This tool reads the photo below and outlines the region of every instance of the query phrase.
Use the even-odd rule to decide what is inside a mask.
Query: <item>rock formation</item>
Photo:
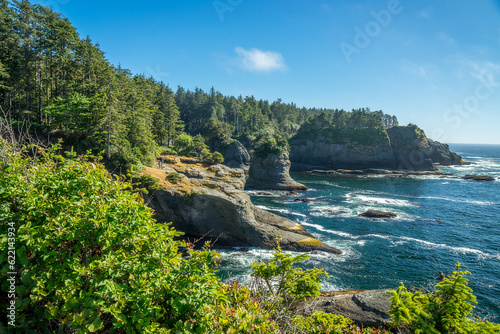
[[[395,168],[395,161],[389,139],[383,129],[349,129],[349,131],[340,129],[325,129],[306,133],[300,132],[289,140],[291,148],[290,159],[292,163],[292,170],[297,171],[308,171],[314,169],[357,169],[380,168]]]
[[[388,129],[378,128],[312,128],[310,123],[303,129],[299,129],[298,133],[290,139],[292,170],[297,171],[310,171],[314,169],[333,170],[345,169],[352,170],[363,170],[380,168],[419,171],[431,171],[436,170],[435,164],[446,165],[456,165],[462,163],[462,158],[449,150],[450,146],[428,139],[423,131],[414,125],[404,126],[396,126]]]
[[[356,325],[367,327],[372,327],[387,326],[392,319],[388,313],[390,306],[390,295],[384,290],[358,291],[354,290],[350,291],[341,291],[333,293],[333,296],[324,296],[329,293],[324,293],[319,297],[311,302],[311,306],[306,304],[306,315],[310,315],[315,311],[322,311],[328,313],[338,314],[350,318]]]
[[[210,145],[212,150],[220,152],[224,158],[224,162],[223,164],[231,168],[240,168],[246,170],[250,167],[250,163],[251,159],[250,155],[247,150],[240,142],[236,140],[232,140],[228,145],[218,141]]]
[[[280,153],[271,152],[262,156],[256,154],[253,158],[250,166],[248,178],[246,182],[245,189],[257,189],[280,190],[285,190],[289,191],[294,190],[307,190],[307,187],[295,181],[291,178],[289,173],[291,164],[289,158],[289,154],[287,149],[283,149]]]
[[[372,218],[384,218],[389,219],[397,217],[398,216],[394,213],[390,212],[386,212],[374,210],[369,210],[365,212],[358,215],[359,217]]]
[[[172,221],[172,226],[177,230],[185,233],[186,237],[199,238],[215,241],[215,246],[230,246],[257,247],[270,249],[274,247],[277,235],[282,234],[281,244],[283,249],[299,251],[321,250],[327,252],[341,254],[339,250],[326,245],[314,238],[299,224],[256,207],[251,203],[250,198],[243,190],[245,180],[243,171],[239,169],[232,169],[223,165],[204,165],[193,160],[168,157],[164,170],[160,170],[146,167],[144,173],[157,180],[159,186],[156,190],[144,195],[145,202],[155,211],[155,216],[158,221],[167,223]]]
[[[491,177],[492,176],[480,175],[466,175],[461,179],[467,180],[484,181],[495,181],[495,178]]]

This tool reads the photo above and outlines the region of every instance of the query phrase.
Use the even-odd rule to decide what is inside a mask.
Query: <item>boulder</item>
[[[493,181],[496,179],[490,176],[478,175],[467,175],[461,178],[467,180],[484,181]]]
[[[305,315],[309,315],[316,311],[322,311],[326,313],[338,314],[350,318],[357,325],[365,327],[372,327],[387,326],[392,320],[388,312],[390,308],[390,296],[385,290],[355,291],[357,290],[349,291],[344,291],[336,292],[333,297],[320,297],[307,303],[304,311]]]
[[[155,217],[159,222],[170,223],[177,230],[185,233],[185,237],[197,239],[211,240],[215,242],[214,247],[224,246],[255,247],[270,249],[275,248],[277,235],[282,234],[281,245],[284,250],[304,251],[317,250],[338,254],[342,252],[329,246],[314,238],[300,224],[256,207],[252,204],[249,196],[243,190],[245,178],[242,169],[232,169],[223,165],[205,166],[199,163],[189,164],[179,162],[165,167],[167,172],[145,167],[144,173],[157,179],[160,188],[143,195],[145,202],[155,211]],[[173,179],[168,176],[173,172],[181,176]],[[196,178],[191,178],[186,175],[196,175]]]
[[[245,189],[288,190],[286,191],[301,190],[307,190],[307,187],[295,181],[291,178],[289,173],[290,169],[290,163],[288,149],[283,149],[281,154],[269,153],[264,156],[257,155],[253,157],[250,167]]]
[[[379,211],[375,210],[369,210],[365,212],[358,215],[359,217],[374,218],[394,218],[398,216],[395,213]]]

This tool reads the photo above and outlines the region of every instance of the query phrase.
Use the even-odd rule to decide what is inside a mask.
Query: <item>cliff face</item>
[[[389,139],[386,133],[380,129],[356,129],[348,130],[324,129],[312,133],[302,134],[301,133],[290,139],[291,152],[290,157],[292,164],[292,170],[297,171],[305,171],[315,169],[357,169],[380,168],[395,168],[395,161]]]
[[[258,189],[281,190],[307,190],[307,187],[295,181],[291,178],[289,173],[291,164],[289,158],[289,154],[287,149],[284,149],[280,154],[270,153],[263,157],[256,155],[252,160],[249,171],[249,176],[246,183],[245,189]]]
[[[462,158],[455,153],[450,152],[448,145],[428,139],[423,131],[416,126],[398,126],[387,129],[378,128],[342,129],[310,129],[306,132],[299,132],[296,136],[290,139],[292,170],[297,171],[309,171],[315,169],[360,169],[379,168],[421,171],[431,171],[436,170],[434,164],[449,165],[461,164]]]
[[[185,233],[189,237],[217,240],[215,246],[241,246],[248,247],[273,248],[278,234],[282,235],[281,245],[283,249],[301,251],[320,250],[333,253],[341,253],[336,249],[328,246],[313,237],[299,224],[256,207],[251,202],[249,197],[243,190],[245,180],[243,171],[236,169],[231,169],[223,165],[205,166],[195,162],[173,160],[167,165],[164,171],[146,167],[145,173],[157,179],[162,190],[151,191],[145,195],[145,200],[155,212],[156,219],[161,222],[172,222],[174,228]]]
[[[448,144],[444,144],[428,139],[423,131],[416,126],[411,125],[409,126],[398,126],[387,129],[388,134],[391,142],[398,169],[403,169],[420,171],[435,170],[434,163],[445,165],[461,164],[462,158],[455,153],[450,152]]]

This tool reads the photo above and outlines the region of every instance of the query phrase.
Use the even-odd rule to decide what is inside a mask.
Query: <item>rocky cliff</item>
[[[314,238],[299,224],[256,207],[251,202],[249,197],[243,190],[245,180],[243,171],[222,165],[216,165],[208,166],[191,159],[180,159],[176,157],[170,157],[162,170],[146,167],[144,173],[157,180],[158,188],[144,195],[145,202],[149,204],[154,210],[156,219],[161,222],[172,222],[174,228],[185,233],[187,237],[202,238],[215,241],[215,246],[239,246],[248,247],[273,248],[278,234],[282,235],[282,249],[301,251],[319,250],[332,253],[342,253],[338,250],[326,245]]]
[[[217,141],[211,145],[212,151],[218,151],[223,155],[224,159],[224,165],[225,165],[231,168],[240,168],[246,170],[250,167],[250,163],[251,159],[250,155],[247,150],[240,142],[236,140],[232,140],[229,144]]]
[[[250,166],[248,180],[247,178],[245,189],[251,189],[286,190],[307,190],[307,187],[295,181],[291,178],[289,173],[291,162],[290,164],[288,149],[284,148],[280,153],[271,152],[263,155],[256,154],[253,158]]]
[[[423,131],[415,125],[409,125],[407,126],[398,126],[387,129],[393,151],[398,169],[422,171],[435,170],[434,164],[450,165],[461,164],[462,158],[455,153],[451,152],[448,145],[444,144],[428,139]]]
[[[379,168],[422,171],[429,171],[436,170],[435,164],[446,165],[461,164],[462,158],[455,153],[451,152],[448,145],[428,139],[423,131],[413,124],[408,126],[397,126],[387,129],[379,128],[326,128],[299,130],[298,134],[290,139],[291,154],[290,159],[292,163],[291,169],[295,171],[310,171],[316,169],[330,170],[339,169],[355,169],[360,170],[374,168]]]
[[[328,128],[304,133],[300,132],[289,140],[291,149],[290,158],[292,164],[291,169],[295,171],[306,171],[316,169],[357,169],[380,168],[395,168],[395,162],[393,153],[387,133],[381,129],[330,129]]]

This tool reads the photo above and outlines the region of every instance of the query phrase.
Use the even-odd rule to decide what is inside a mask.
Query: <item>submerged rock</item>
[[[191,164],[179,162],[166,166],[167,173],[153,168],[145,168],[144,173],[158,180],[159,189],[143,195],[146,203],[155,211],[155,217],[159,222],[170,223],[177,230],[185,233],[186,237],[197,239],[211,240],[215,242],[214,246],[257,247],[271,249],[275,247],[278,234],[282,234],[281,243],[284,250],[305,251],[318,250],[341,255],[341,251],[329,246],[314,238],[299,224],[290,220],[258,208],[252,204],[249,196],[243,190],[245,177],[242,169],[232,169],[223,165],[216,165],[208,166],[198,163]],[[171,174],[180,175],[172,179]],[[186,175],[197,175],[193,179]]]
[[[395,213],[379,211],[375,210],[369,210],[365,212],[358,215],[359,217],[374,218],[394,218],[398,216]]]

